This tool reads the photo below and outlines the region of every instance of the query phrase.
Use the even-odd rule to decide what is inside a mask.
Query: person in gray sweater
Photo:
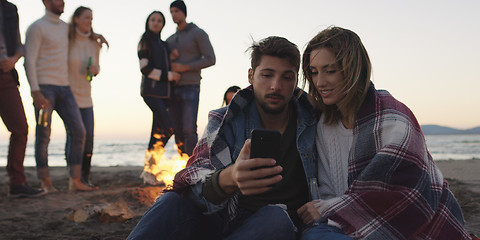
[[[172,50],[170,57],[172,61],[171,67],[172,71],[181,73],[181,79],[175,84],[170,102],[170,111],[175,124],[175,140],[180,153],[184,153],[191,156],[198,139],[197,130],[197,121],[201,74],[201,69],[206,68],[215,64],[215,56],[213,48],[206,32],[194,24],[186,22],[187,11],[184,1],[173,1],[170,6],[170,13],[175,24],[177,24],[177,31],[166,40]]]

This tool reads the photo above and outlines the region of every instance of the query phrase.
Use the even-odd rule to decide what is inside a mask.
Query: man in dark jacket
[[[215,64],[215,55],[208,36],[205,32],[194,24],[186,22],[187,11],[184,1],[174,1],[170,6],[170,10],[173,20],[177,25],[177,31],[166,40],[173,52],[172,56],[174,61],[171,65],[172,71],[181,73],[181,79],[175,84],[170,109],[173,119],[176,124],[175,129],[175,137],[177,145],[180,151],[191,156],[198,139],[197,130],[197,119],[199,100],[201,73],[201,69],[206,68]]]
[[[9,176],[9,182],[10,186],[9,197],[13,198],[20,197],[37,197],[45,194],[44,190],[31,188],[27,183],[23,165],[27,141],[28,126],[20,94],[18,88],[19,83],[18,78],[18,74],[15,68],[15,64],[23,55],[23,48],[20,37],[19,28],[19,18],[16,5],[4,0],[0,0],[0,115],[7,128],[11,133],[8,153],[7,168],[7,172]]]

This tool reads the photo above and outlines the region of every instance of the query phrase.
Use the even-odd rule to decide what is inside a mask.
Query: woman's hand
[[[89,67],[89,71],[93,76],[97,76],[99,73],[100,69],[98,65],[93,65]]]
[[[334,198],[326,200],[322,200],[320,199],[314,200],[305,204],[297,210],[297,213],[302,220],[305,224],[308,224],[319,219],[319,218],[324,217],[321,213],[332,204],[337,201],[339,197],[335,198]]]
[[[182,75],[176,72],[169,71],[168,74],[168,81],[174,82],[176,83],[180,80],[181,76]]]
[[[98,36],[97,40],[99,43],[101,47],[104,43],[105,44],[107,45],[107,48],[109,48],[109,44],[107,40],[102,36],[104,35],[98,34],[97,33],[97,38]]]
[[[307,224],[311,223],[322,217],[318,211],[317,207],[315,207],[315,203],[318,201],[322,201],[320,200],[315,200],[305,204],[297,210],[297,213],[304,223]]]

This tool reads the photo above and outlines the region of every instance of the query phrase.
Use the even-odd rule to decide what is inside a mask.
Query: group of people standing
[[[199,101],[201,70],[215,64],[215,55],[207,33],[194,24],[186,22],[187,10],[184,1],[173,1],[170,6],[170,11],[173,21],[177,26],[177,31],[164,42],[161,38],[161,33],[166,21],[162,12],[154,11],[147,17],[145,30],[138,45],[138,55],[142,74],[141,95],[153,114],[152,127],[148,150],[158,147],[163,148],[174,133],[175,140],[179,153],[191,156],[198,139],[197,130],[197,120]]]
[[[81,6],[76,9],[68,24],[59,19],[64,10],[64,0],[43,0],[45,15],[30,25],[26,33],[25,47],[21,44],[18,12],[15,5],[5,0],[1,0],[0,54],[1,82],[0,114],[11,135],[9,149],[7,169],[10,179],[10,197],[35,197],[58,191],[50,179],[48,164],[48,147],[50,139],[52,112],[56,111],[65,124],[66,136],[65,154],[70,177],[69,184],[69,191],[91,191],[97,189],[90,181],[90,172],[93,150],[94,128],[94,117],[91,93],[91,81],[100,71],[99,54],[103,44],[109,45],[103,36],[94,32],[92,28],[92,9]],[[161,38],[161,33],[166,21],[164,15],[158,11],[151,12],[147,19],[144,33],[138,45],[138,54],[142,76],[141,83],[141,95],[153,114],[151,137],[148,146],[148,150],[164,146],[173,134],[180,154],[191,155],[198,139],[197,130],[197,120],[201,74],[201,69],[215,65],[215,55],[208,36],[205,32],[194,24],[186,22],[187,10],[184,1],[173,1],[170,7],[172,18],[177,25],[177,31],[164,42]],[[18,89],[18,75],[14,67],[16,62],[25,55],[25,70],[31,89],[37,124],[35,130],[35,155],[37,174],[41,182],[41,189],[32,188],[26,182],[23,165],[27,140],[28,128],[21,98]]]
[[[49,175],[48,162],[48,148],[51,131],[51,117],[54,110],[64,122],[67,137],[65,154],[70,177],[68,187],[71,192],[82,191],[91,191],[97,188],[90,183],[90,168],[93,149],[93,129],[94,125],[93,106],[91,95],[91,78],[99,73],[99,55],[102,44],[109,44],[102,36],[95,33],[92,29],[92,10],[85,7],[80,7],[76,9],[68,24],[61,20],[60,16],[64,10],[64,0],[42,0],[45,7],[45,15],[30,25],[26,33],[25,47],[21,42],[18,22],[19,18],[17,9],[15,5],[5,0],[1,0],[2,25],[3,31],[0,31],[0,46],[8,50],[1,60],[2,71],[0,79],[0,115],[11,134],[8,157],[7,169],[10,179],[10,186],[9,197],[35,197],[58,191],[53,185]],[[27,77],[31,90],[37,124],[35,130],[35,157],[38,177],[41,181],[41,189],[32,188],[27,183],[24,172],[23,164],[27,141],[28,127],[22,102],[18,89],[18,75],[14,66],[21,56],[25,56],[24,64]]]

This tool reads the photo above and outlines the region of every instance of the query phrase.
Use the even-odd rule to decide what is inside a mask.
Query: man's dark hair
[[[273,36],[263,39],[258,42],[254,42],[250,48],[246,50],[251,50],[251,68],[255,71],[256,67],[259,66],[262,56],[265,55],[282,58],[288,60],[288,62],[294,66],[297,72],[299,71],[300,61],[300,53],[297,46],[293,43],[289,41],[285,38],[276,36]]]
[[[185,4],[184,1],[180,0],[178,0],[173,2],[172,2],[170,6],[170,8],[175,7],[182,11],[185,15],[186,18],[187,14],[187,9]]]

